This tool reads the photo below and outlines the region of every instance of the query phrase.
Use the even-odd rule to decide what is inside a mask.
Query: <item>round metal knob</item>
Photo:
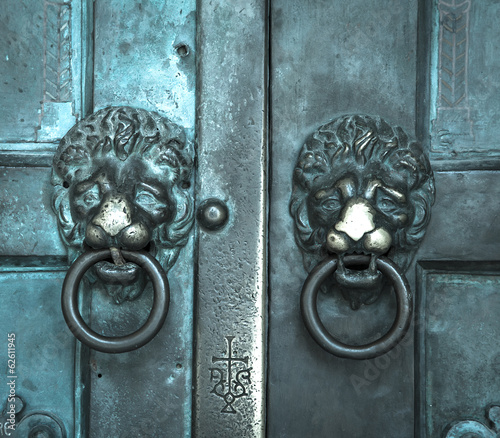
[[[410,325],[412,313],[412,296],[408,282],[404,275],[392,261],[385,257],[376,258],[377,268],[391,280],[396,294],[397,302],[397,313],[394,323],[386,334],[379,339],[368,344],[357,346],[347,345],[336,339],[329,333],[320,320],[316,303],[317,295],[321,285],[326,278],[334,273],[337,268],[337,256],[330,256],[321,262],[311,271],[304,284],[301,295],[301,309],[304,322],[313,339],[326,351],[339,357],[354,359],[369,359],[382,355],[396,346],[405,335]],[[351,255],[344,258],[344,262],[346,266],[367,264],[370,260],[369,256],[357,255]]]
[[[69,328],[76,338],[93,349],[108,353],[120,353],[135,350],[146,344],[159,332],[167,316],[170,296],[167,276],[158,261],[145,251],[121,251],[124,258],[141,266],[151,278],[154,291],[154,298],[152,310],[145,324],[135,332],[126,336],[114,337],[107,337],[94,332],[84,321],[78,309],[78,294],[79,284],[86,271],[97,262],[111,257],[109,248],[100,250],[85,252],[71,265],[64,280],[61,299],[63,315]]]
[[[211,198],[202,202],[199,207],[197,213],[197,218],[201,226],[207,230],[212,231],[217,231],[224,227],[228,220],[229,216],[229,212],[226,204],[220,200],[215,198]]]

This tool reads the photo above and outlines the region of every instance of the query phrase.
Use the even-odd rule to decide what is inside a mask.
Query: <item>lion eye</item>
[[[96,195],[92,193],[89,193],[85,195],[83,199],[86,204],[89,205],[93,204],[94,202],[98,200],[97,196]]]
[[[381,208],[387,209],[392,208],[396,206],[395,202],[391,201],[393,200],[386,199],[382,199],[379,204]]]
[[[390,197],[384,194],[380,194],[377,196],[377,200],[376,204],[379,210],[383,213],[392,215],[397,214],[405,207],[398,203]]]
[[[157,204],[158,204],[158,200],[156,198],[152,193],[144,191],[140,192],[136,195],[136,202],[141,205],[144,206],[151,207]]]
[[[94,185],[93,187],[82,194],[80,199],[82,199],[86,207],[91,207],[98,203],[100,199],[100,195],[98,186]]]
[[[321,205],[322,208],[328,211],[335,211],[340,209],[341,207],[340,200],[336,197],[329,197],[322,202]]]

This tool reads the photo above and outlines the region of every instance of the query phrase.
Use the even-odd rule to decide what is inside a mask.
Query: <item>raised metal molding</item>
[[[267,159],[266,105],[267,99],[267,72],[266,2],[200,0],[197,7],[198,41],[197,45],[198,79],[197,96],[198,176],[197,199],[218,198],[228,206],[229,218],[224,228],[214,231],[198,228],[198,269],[196,282],[195,337],[195,385],[193,413],[193,435],[197,437],[263,437],[265,432],[265,363],[266,315]],[[248,360],[245,369],[251,369],[250,380],[240,375],[246,393],[224,409],[224,401],[214,394],[213,368],[228,369],[222,362],[213,363],[213,358],[228,357],[228,336],[234,336],[232,356]],[[227,395],[226,404],[233,400]]]
[[[429,410],[435,402],[430,398],[433,394],[433,390],[429,382],[429,378],[435,378],[428,363],[427,348],[427,325],[430,320],[440,321],[435,313],[436,305],[442,301],[442,296],[430,293],[428,283],[429,277],[434,276],[451,274],[462,275],[489,275],[498,277],[500,270],[500,261],[453,261],[428,259],[419,261],[417,265],[416,286],[416,304],[417,314],[414,321],[415,343],[415,432],[413,436],[423,438],[434,438],[435,434],[428,430],[429,425],[438,425],[436,418],[433,418]],[[442,428],[440,438],[496,438],[498,435],[480,435],[479,432],[488,430],[480,421],[470,419],[474,418],[471,413],[469,419],[452,421],[453,418],[440,419],[441,426],[437,426],[436,429]],[[497,418],[500,426],[500,404],[496,402],[488,405],[485,410],[485,417],[492,421]],[[480,393],[491,384],[486,381],[478,383],[476,390]],[[471,431],[477,433],[471,435]]]

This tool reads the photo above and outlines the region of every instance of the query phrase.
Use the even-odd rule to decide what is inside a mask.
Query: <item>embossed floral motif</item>
[[[486,416],[492,425],[487,426],[481,422],[474,420],[464,420],[455,422],[449,426],[445,432],[444,438],[497,438],[500,434],[500,405],[496,404],[491,404],[486,409]]]
[[[242,357],[233,356],[232,343],[235,337],[233,336],[226,336],[226,340],[228,345],[228,353],[227,357],[212,357],[212,363],[225,363],[225,370],[222,366],[210,368],[212,382],[216,382],[211,392],[224,400],[225,404],[221,411],[223,413],[231,413],[233,414],[237,412],[233,406],[233,403],[240,398],[248,395],[247,386],[251,383],[250,379],[251,375],[251,368],[247,368],[249,360],[248,356]]]

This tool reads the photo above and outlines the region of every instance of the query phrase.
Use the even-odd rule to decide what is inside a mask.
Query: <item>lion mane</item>
[[[349,170],[365,177],[379,176],[383,180],[389,178],[405,188],[411,209],[411,213],[406,225],[397,231],[389,256],[405,271],[408,267],[417,249],[424,236],[426,227],[430,219],[430,211],[435,198],[434,177],[429,161],[420,144],[410,139],[400,127],[393,127],[381,118],[364,115],[345,115],[326,123],[309,136],[302,148],[294,169],[292,194],[289,206],[291,215],[294,220],[294,233],[296,242],[303,252],[305,268],[308,272],[327,255],[325,244],[327,230],[312,227],[308,216],[307,199],[313,189],[317,190],[327,183],[338,180]]]
[[[186,242],[194,220],[192,195],[188,191],[193,163],[193,147],[186,139],[183,129],[155,112],[129,107],[107,107],[78,122],[61,140],[54,158],[51,182],[54,187],[52,207],[57,217],[60,234],[67,248],[70,264],[83,250],[83,243],[85,235],[85,224],[74,220],[71,213],[69,188],[87,177],[100,159],[112,156],[119,160],[124,161],[134,156],[161,169],[161,180],[168,185],[176,204],[176,216],[170,223],[162,224],[155,229],[152,238],[156,245],[157,258],[167,271],[173,266],[181,248]]]

